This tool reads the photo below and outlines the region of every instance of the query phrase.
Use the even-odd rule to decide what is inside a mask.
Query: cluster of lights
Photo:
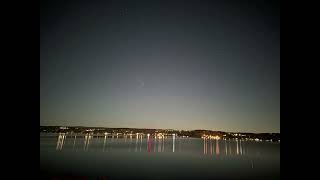
[[[213,139],[218,140],[221,138],[219,136],[205,135],[205,134],[201,137],[204,139]]]
[[[164,138],[164,134],[160,133],[156,134],[155,133],[155,138],[161,139]]]

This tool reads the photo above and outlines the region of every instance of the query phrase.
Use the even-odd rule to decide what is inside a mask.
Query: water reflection
[[[174,135],[167,136],[166,138],[154,138],[154,136],[137,136],[133,135],[132,139],[129,139],[129,134],[126,139],[122,136],[112,139],[112,134],[107,135],[103,134],[98,136],[90,134],[67,134],[61,133],[43,137],[40,137],[41,153],[43,159],[54,164],[60,165],[62,170],[66,169],[70,172],[78,172],[78,169],[67,169],[73,167],[79,168],[79,172],[87,171],[88,167],[79,165],[89,163],[92,170],[100,174],[107,172],[111,174],[115,164],[120,167],[120,163],[127,165],[133,165],[133,167],[146,167],[151,168],[144,172],[154,171],[155,167],[150,166],[150,160],[154,161],[153,164],[166,164],[166,169],[156,168],[160,172],[151,173],[153,176],[140,178],[142,179],[150,179],[154,178],[154,174],[162,179],[161,173],[166,172],[170,172],[178,168],[177,172],[188,173],[187,169],[195,169],[193,172],[195,176],[188,176],[188,174],[182,174],[186,177],[192,179],[204,179],[198,175],[205,174],[205,179],[214,179],[206,174],[211,173],[219,175],[221,171],[233,169],[229,174],[239,177],[250,176],[250,171],[256,174],[277,168],[280,149],[280,145],[273,142],[254,142],[243,140],[208,139],[192,138],[185,138]],[[132,141],[131,153],[128,152],[130,141]],[[175,148],[180,146],[181,153]],[[262,158],[257,157],[260,151]],[[134,168],[135,171],[141,168]],[[156,154],[151,154],[154,150]],[[71,156],[70,160],[66,156]],[[182,175],[178,173],[177,177]],[[274,180],[279,178],[270,178]],[[60,154],[64,151],[67,153]]]
[[[56,150],[62,150],[62,148],[65,142],[66,136],[66,134],[64,133],[60,133],[58,137],[57,145],[56,146]]]
[[[216,156],[220,155],[221,150],[220,149],[220,141],[217,139],[211,139],[203,138],[203,154],[207,154],[210,153],[210,155],[218,155]],[[227,148],[227,144],[225,141],[225,152],[226,156],[228,153]]]
[[[107,135],[105,135],[104,138],[103,149],[103,153],[105,150],[105,146],[107,138]]]
[[[149,135],[148,133],[148,135],[147,139],[148,137],[147,142],[147,151],[150,153],[152,147],[151,142]]]
[[[162,142],[161,144],[161,139],[158,139],[157,144],[158,148],[158,152],[161,152],[161,148]]]
[[[75,135],[73,146],[73,150],[74,149],[76,141],[76,137],[78,136]]]
[[[89,148],[91,138],[92,140],[92,135],[88,134],[85,135],[84,144],[84,149],[86,152]]]
[[[135,148],[135,152],[137,152],[137,148],[138,140],[138,136],[136,136]]]
[[[172,150],[174,153],[175,149],[175,134],[173,134],[172,138],[173,136],[173,148]]]
[[[84,135],[74,134],[68,135],[65,133],[59,133],[57,139],[56,143],[54,146],[56,150],[68,149],[77,151],[79,147],[85,151],[91,150],[96,150],[104,152],[112,152],[112,148],[119,150],[123,150],[131,152],[153,152],[157,153],[164,152],[177,152],[176,147],[178,142],[178,152],[183,152],[195,150],[199,153],[203,153],[205,155],[222,156],[220,155],[231,156],[235,156],[252,155],[259,156],[264,152],[259,149],[254,148],[256,145],[254,143],[244,140],[237,139],[233,140],[204,138],[202,139],[192,139],[193,142],[201,142],[196,146],[190,148],[190,144],[195,145],[184,138],[177,137],[174,133],[172,136],[164,137],[152,136],[148,135],[144,137],[144,136],[139,134],[127,135],[119,136],[119,139],[115,139],[117,138],[109,133],[109,137],[107,134],[96,136],[89,133]],[[66,142],[67,136],[69,140]],[[83,147],[81,146],[83,141]],[[164,147],[167,146],[167,149]]]
[[[164,140],[166,139],[163,139],[162,144],[162,152],[164,152],[164,143],[165,145]]]
[[[236,152],[238,156],[239,152],[239,149],[238,140],[236,140],[236,143],[237,147],[236,145],[237,149]]]
[[[244,155],[248,152],[247,151],[245,147],[245,142],[242,140],[238,140],[232,141],[233,140],[228,141],[226,140],[221,141],[217,139],[215,140],[204,138],[203,139],[203,154],[208,154],[221,155],[221,151],[223,155]],[[257,152],[258,154],[260,153],[258,152]]]
[[[219,155],[220,153],[219,140],[217,139],[215,143],[216,143],[216,155]]]
[[[227,147],[228,149],[227,145],[227,141],[226,140],[224,141],[225,147],[225,155],[228,155],[228,152]]]
[[[203,140],[203,146],[204,144],[203,148],[204,152],[203,150],[203,154],[207,154],[206,151],[207,147],[206,149],[207,141],[206,143],[207,139],[205,137]]]
[[[140,153],[141,151],[142,139],[144,137],[141,137],[140,140]]]
[[[131,148],[132,140],[132,135],[130,135],[130,139],[129,148],[129,152],[131,152]]]

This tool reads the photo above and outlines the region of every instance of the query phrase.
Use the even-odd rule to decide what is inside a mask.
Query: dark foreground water
[[[40,171],[43,179],[50,179],[66,177],[77,177],[85,179],[143,179],[273,179],[280,179],[280,143],[276,142],[264,142],[231,140],[206,140],[199,138],[176,138],[170,137],[163,139],[158,139],[143,137],[122,138],[102,136],[65,135],[53,134],[40,134]]]

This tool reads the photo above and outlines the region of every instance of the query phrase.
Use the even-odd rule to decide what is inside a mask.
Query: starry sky
[[[202,0],[118,0],[114,1],[100,0],[85,0],[51,1],[40,2],[40,125],[90,126],[113,127],[192,129],[205,129],[227,131],[256,132],[280,132],[280,9],[277,1],[251,0],[253,1],[231,0],[206,1]]]

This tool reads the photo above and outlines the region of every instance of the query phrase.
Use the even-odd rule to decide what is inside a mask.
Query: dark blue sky
[[[40,90],[41,94],[40,125],[71,125],[120,127],[195,129],[207,129],[229,131],[280,132],[280,17],[279,4],[272,1],[167,1],[102,1],[78,1],[45,1],[41,3],[40,16]]]

